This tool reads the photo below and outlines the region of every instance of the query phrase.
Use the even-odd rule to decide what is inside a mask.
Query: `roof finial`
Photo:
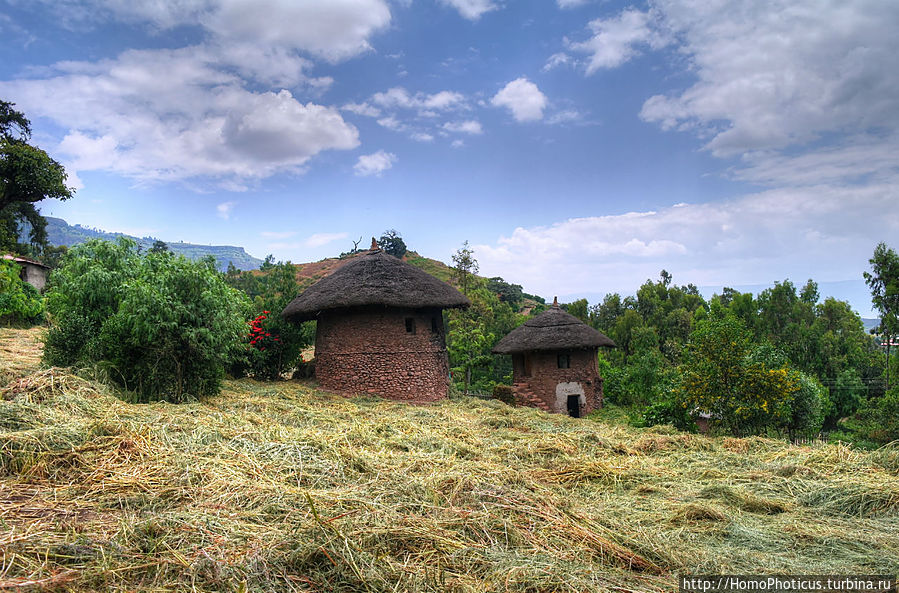
[[[557,296],[554,296],[554,299],[552,307],[555,308],[559,308],[559,305]]]
[[[372,241],[370,249],[372,251],[379,250],[379,245],[378,247],[377,240],[373,237],[372,236]]]

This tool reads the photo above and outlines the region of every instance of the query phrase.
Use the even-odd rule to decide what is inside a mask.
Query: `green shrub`
[[[299,324],[282,319],[280,313],[299,292],[295,267],[289,262],[274,263],[268,258],[261,268],[263,273],[229,271],[226,280],[231,286],[244,292],[253,300],[254,318],[248,321],[245,334],[245,347],[242,353],[227,370],[234,376],[251,376],[260,380],[279,380],[290,370],[298,368],[303,362],[301,354],[303,349],[313,342],[315,334],[315,321]]]
[[[47,300],[52,326],[48,336],[45,357],[47,363],[57,365],[99,366],[107,370],[109,378],[136,395],[139,401],[163,400],[177,402],[217,393],[226,363],[239,352],[248,304],[243,296],[225,284],[213,261],[192,262],[165,252],[138,255],[133,241],[121,239],[116,243],[92,241],[73,248],[65,258],[63,266],[53,274]]]
[[[35,323],[41,320],[43,312],[43,301],[37,290],[29,284],[21,279],[21,267],[13,261],[0,259],[0,320],[6,323]]]

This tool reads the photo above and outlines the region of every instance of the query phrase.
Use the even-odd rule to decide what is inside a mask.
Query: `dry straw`
[[[899,572],[899,483],[895,447],[869,453],[842,446],[795,447],[767,439],[714,439],[677,433],[671,429],[636,430],[468,398],[419,407],[377,399],[332,397],[297,383],[228,382],[222,395],[197,404],[129,405],[101,386],[59,369],[37,369],[36,333],[2,331],[0,396],[0,590],[145,591],[572,591],[673,591],[680,573],[734,573],[893,574]]]

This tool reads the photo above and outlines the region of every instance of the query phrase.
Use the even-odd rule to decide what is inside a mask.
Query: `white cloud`
[[[815,0],[776,0],[740,3],[739,7],[719,2],[696,3],[683,0],[658,0],[657,5],[665,26],[675,33],[680,43],[679,50],[698,80],[686,90],[650,97],[644,104],[640,117],[668,129],[692,130],[709,140],[707,147],[716,155],[727,156],[747,151],[776,149],[818,141],[827,134],[883,129],[895,132],[899,126],[899,70],[895,66],[895,56],[899,54],[899,37],[895,33],[899,20],[899,4],[890,0],[825,4]]]
[[[593,20],[589,24],[592,34],[591,38],[582,42],[569,42],[569,49],[589,54],[586,70],[588,75],[602,68],[616,68],[639,54],[638,45],[649,45],[657,48],[665,43],[657,31],[650,26],[651,13],[630,9],[623,11],[615,18]]]
[[[234,208],[238,203],[233,201],[228,201],[218,204],[216,207],[217,212],[217,216],[225,220],[230,219],[231,214]]]
[[[820,186],[772,190],[724,202],[701,204],[682,204],[652,212],[637,212],[611,216],[569,219],[546,227],[518,228],[508,237],[501,237],[492,245],[475,245],[482,274],[527,279],[527,290],[542,295],[617,292],[632,293],[646,278],[656,278],[661,269],[675,270],[679,283],[693,283],[699,286],[765,284],[788,278],[801,282],[810,277],[823,282],[859,279],[876,242],[899,232],[899,202],[895,198],[895,180],[861,188]]]
[[[564,110],[555,113],[546,119],[546,123],[552,125],[570,123],[581,121],[583,117],[581,113],[572,109]]]
[[[498,5],[491,0],[440,0],[443,4],[454,8],[465,18],[469,20],[478,20],[484,13],[498,9]]]
[[[221,186],[239,187],[242,179],[262,178],[280,172],[299,172],[309,159],[324,150],[347,150],[359,145],[357,129],[343,120],[336,108],[297,101],[289,91],[257,92],[248,90],[249,82],[239,76],[242,64],[227,62],[227,54],[217,55],[207,47],[196,46],[173,50],[130,50],[113,59],[96,62],[59,62],[39,78],[0,82],[0,91],[31,116],[46,117],[68,130],[58,145],[58,152],[73,171],[106,170],[144,181],[181,180],[199,177],[216,178]],[[285,67],[254,74],[263,78],[292,76],[297,82],[307,62],[301,59],[292,62],[297,71]]]
[[[462,94],[451,91],[442,91],[432,94],[428,94],[420,92],[411,95],[408,90],[402,87],[394,87],[386,91],[373,94],[371,101],[385,109],[400,108],[417,110],[422,113],[430,111],[441,111],[453,109],[465,106],[465,98]]]
[[[591,0],[556,0],[559,7],[564,9],[571,8],[583,5],[589,2]]]
[[[473,135],[478,135],[484,133],[480,122],[473,120],[466,120],[468,121],[448,122],[443,124],[443,129],[450,132],[459,133],[463,133]]]
[[[464,140],[460,139],[456,139],[451,142],[451,147],[457,149],[461,148],[465,146],[465,144]]]
[[[369,38],[389,25],[391,16],[387,0],[304,0],[300,2],[289,0],[180,0],[173,2],[128,2],[120,0],[89,0],[81,4],[46,0],[68,21],[82,26],[108,20],[148,25],[153,28],[165,30],[181,26],[200,26],[223,47],[248,43],[270,47],[302,51],[334,61],[348,58],[370,49]]]
[[[356,103],[349,103],[342,106],[340,110],[348,111],[360,115],[371,117],[378,117],[381,115],[381,111],[377,108],[365,102],[360,104]]]
[[[547,72],[561,66],[570,66],[575,64],[575,60],[567,54],[563,52],[559,52],[550,56],[547,60],[542,69],[543,72]]]
[[[355,174],[358,176],[379,176],[385,171],[391,168],[397,160],[397,155],[380,150],[372,154],[366,155],[361,155],[354,167]]]
[[[432,134],[420,132],[417,132],[410,135],[411,139],[421,142],[431,142],[434,140],[434,136]]]
[[[349,236],[345,231],[340,233],[316,233],[307,238],[304,242],[304,246],[311,248],[320,247],[335,241],[347,238]]]
[[[531,121],[542,119],[544,110],[548,102],[547,98],[536,85],[523,76],[510,82],[492,98],[491,104],[498,107],[505,107],[510,110],[515,120],[520,122]]]

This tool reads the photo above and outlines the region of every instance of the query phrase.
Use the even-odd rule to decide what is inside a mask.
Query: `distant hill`
[[[865,330],[868,331],[877,327],[879,327],[880,323],[880,318],[861,318],[864,325]]]
[[[73,246],[94,239],[114,240],[123,236],[135,241],[144,249],[149,249],[157,239],[153,237],[143,237],[139,238],[121,233],[110,232],[84,227],[80,225],[70,225],[63,219],[51,217],[46,217],[48,242],[53,245]],[[217,246],[203,245],[180,242],[166,242],[169,248],[173,253],[183,255],[191,260],[198,260],[208,255],[212,255],[216,260],[218,268],[222,271],[226,270],[229,262],[241,270],[251,270],[256,269],[262,264],[262,260],[249,255],[243,247],[231,246]]]

